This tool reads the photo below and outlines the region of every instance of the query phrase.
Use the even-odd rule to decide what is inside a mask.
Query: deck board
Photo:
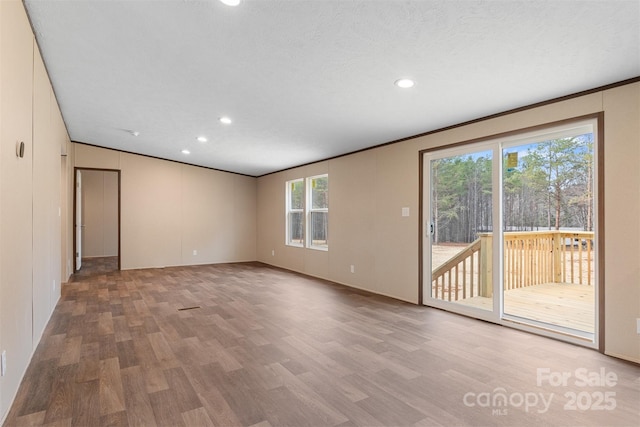
[[[507,314],[573,329],[589,333],[594,333],[595,305],[595,292],[592,286],[569,284],[548,283],[505,291],[504,302],[504,312]],[[492,310],[492,298],[474,297],[457,301],[458,304],[472,306],[486,310]]]

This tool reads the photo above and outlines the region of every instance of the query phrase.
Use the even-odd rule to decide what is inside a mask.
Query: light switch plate
[[[402,216],[405,217],[409,217],[410,215],[410,211],[409,207],[403,207],[402,210]]]

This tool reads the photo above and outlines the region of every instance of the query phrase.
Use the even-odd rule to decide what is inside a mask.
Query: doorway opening
[[[120,171],[111,169],[81,168],[74,168],[74,230],[73,234],[74,254],[74,273],[83,275],[97,273],[101,274],[121,269],[120,220],[121,204],[121,184]]]
[[[423,304],[597,348],[603,341],[600,309],[603,305],[602,276],[602,170],[598,167],[602,154],[602,117],[597,115],[475,141],[450,148],[424,151],[421,155],[422,171],[421,193],[422,201],[421,292]]]

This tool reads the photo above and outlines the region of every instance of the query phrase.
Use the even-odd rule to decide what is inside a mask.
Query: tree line
[[[503,189],[504,223],[506,231],[558,230],[562,228],[579,228],[586,231],[593,231],[593,134],[586,134],[577,136],[550,140],[504,150],[503,173]],[[491,151],[472,155],[457,156],[434,160],[431,165],[433,239],[433,243],[450,242],[469,243],[476,239],[478,233],[492,231],[492,166]],[[511,153],[511,163],[507,153]]]

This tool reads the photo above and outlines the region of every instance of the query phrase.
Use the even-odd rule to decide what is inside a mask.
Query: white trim
[[[304,247],[304,241],[306,233],[306,220],[303,224],[302,241],[301,243],[291,241],[290,230],[290,213],[301,213],[304,221],[305,217],[306,198],[305,195],[305,178],[298,178],[296,179],[285,181],[285,245],[295,247]],[[291,200],[292,186],[297,182],[301,182],[303,185],[303,193],[302,197],[303,207],[300,209],[291,209]]]
[[[328,229],[327,230],[327,245],[317,245],[313,244],[313,239],[311,235],[313,231],[311,217],[314,212],[325,213],[327,214],[327,223],[328,221],[328,214],[329,210],[327,198],[327,208],[313,208],[313,181],[322,178],[327,178],[327,191],[329,191],[329,180],[328,173],[311,176],[306,178],[306,183],[305,187],[306,191],[305,210],[305,242],[308,249],[328,251],[329,246]]]
[[[421,239],[423,251],[423,279],[422,288],[424,305],[441,309],[552,338],[595,349],[599,348],[600,328],[600,289],[603,284],[599,282],[599,236],[595,235],[594,244],[594,301],[594,334],[523,318],[504,313],[503,268],[504,249],[502,244],[504,223],[503,218],[503,150],[512,147],[545,141],[562,137],[570,137],[589,133],[593,133],[593,230],[597,233],[599,224],[598,207],[603,202],[599,193],[598,153],[600,144],[597,117],[553,126],[516,135],[512,134],[474,143],[422,153],[423,167],[423,207],[424,234]],[[493,312],[478,308],[432,298],[431,288],[432,282],[430,273],[431,267],[431,189],[430,165],[432,160],[440,159],[460,155],[471,155],[492,149],[492,202],[494,239],[493,240],[493,253],[499,255],[493,257],[493,282],[499,286],[494,286],[493,301]]]

